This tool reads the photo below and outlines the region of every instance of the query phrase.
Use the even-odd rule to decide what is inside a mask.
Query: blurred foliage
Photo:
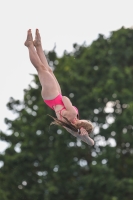
[[[132,169],[133,165],[133,94],[132,90],[133,82],[133,29],[126,29],[122,27],[120,30],[111,32],[109,39],[100,34],[97,40],[93,41],[90,46],[74,44],[73,51],[69,53],[66,50],[61,58],[57,56],[55,49],[47,54],[48,63],[53,69],[62,89],[62,93],[70,98],[73,104],[79,108],[81,118],[89,119],[93,122],[95,127],[93,135],[95,142],[94,147],[90,147],[85,144],[77,140],[67,132],[55,126],[49,127],[51,120],[46,114],[54,115],[53,111],[48,108],[43,102],[40,95],[41,87],[37,76],[33,74],[33,80],[27,89],[24,90],[24,98],[22,102],[11,97],[6,107],[17,115],[16,120],[5,119],[5,122],[12,134],[10,135],[0,132],[1,140],[8,142],[10,146],[0,156],[0,161],[4,163],[0,170],[0,200],[32,200],[51,200],[55,199],[62,200],[68,199],[85,200],[120,200],[133,200],[133,173]]]

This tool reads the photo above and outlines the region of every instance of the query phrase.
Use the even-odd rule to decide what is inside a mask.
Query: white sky
[[[28,52],[26,48],[23,44],[25,40],[28,28],[32,28],[33,34],[36,28],[40,29],[40,32],[42,37],[43,49],[50,51],[56,42],[56,51],[60,57],[65,49],[70,52],[74,43],[82,44],[85,40],[88,45],[101,33],[107,36],[112,31],[121,28],[122,26],[129,27],[133,27],[133,12],[132,8],[133,2],[132,0],[22,0],[24,1],[16,0],[1,0],[0,5],[0,24],[1,28],[0,35],[1,40],[0,45],[0,61],[1,65],[0,67],[1,71],[0,76],[0,130],[6,131],[6,126],[4,123],[4,118],[14,118],[13,114],[6,109],[6,104],[11,96],[21,100],[23,97],[23,89],[27,87],[32,78],[29,73],[36,73],[36,71],[30,63],[28,56]],[[0,142],[0,152],[5,148],[5,143]]]

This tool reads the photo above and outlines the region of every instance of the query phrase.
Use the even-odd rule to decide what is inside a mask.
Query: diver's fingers
[[[88,135],[88,133],[82,126],[80,129],[80,135]]]

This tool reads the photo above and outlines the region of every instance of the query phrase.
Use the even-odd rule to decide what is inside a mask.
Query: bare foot
[[[29,29],[27,33],[27,38],[24,44],[25,46],[30,47],[28,46],[33,45],[33,39],[31,29]]]
[[[36,29],[35,38],[35,40],[33,42],[35,47],[41,46],[41,37],[38,29]]]

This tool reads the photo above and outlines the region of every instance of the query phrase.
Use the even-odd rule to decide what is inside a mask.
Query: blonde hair
[[[93,131],[93,127],[92,123],[88,120],[81,120],[79,124],[77,123],[76,125],[79,130],[82,126],[88,133],[89,134]]]
[[[54,116],[48,115],[53,119],[55,120],[49,125],[58,125],[64,128],[68,128],[75,132],[78,132],[80,135],[80,128],[83,127],[88,133],[89,134],[92,132],[93,128],[93,127],[92,123],[88,120],[83,120],[78,124],[79,123],[75,124],[71,123],[68,119],[62,116],[65,120],[66,122],[63,121],[53,117]]]

